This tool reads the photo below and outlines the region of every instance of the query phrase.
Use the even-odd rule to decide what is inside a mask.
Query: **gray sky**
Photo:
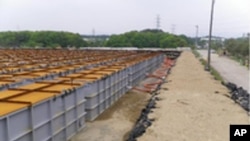
[[[176,34],[185,34],[189,36],[195,36],[195,25],[199,25],[199,36],[208,35],[211,4],[211,0],[0,0],[0,31],[17,30],[51,30],[76,32],[82,34],[92,34],[92,30],[95,29],[95,34],[118,34],[133,30],[141,30],[147,28],[156,28],[156,18],[159,13],[160,16],[160,23],[161,29],[167,32],[173,32]],[[250,0],[216,0],[215,5],[214,24],[213,35],[227,37],[237,37],[241,36],[245,33],[250,32]]]

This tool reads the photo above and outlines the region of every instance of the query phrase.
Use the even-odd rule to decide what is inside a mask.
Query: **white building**
[[[203,42],[202,47],[203,48],[208,48],[209,36],[205,36],[200,38],[200,42]],[[211,41],[214,41],[222,44],[223,46],[225,39],[226,38],[213,36],[211,37]]]

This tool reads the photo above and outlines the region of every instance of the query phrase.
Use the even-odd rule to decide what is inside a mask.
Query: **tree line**
[[[67,32],[62,32],[64,31],[59,32],[53,31],[23,31],[15,32],[9,31],[7,32],[0,32],[0,46],[5,47],[37,47],[35,46],[42,47],[70,47],[75,46],[73,47],[87,46],[87,42],[81,39],[83,38],[78,34]]]
[[[227,39],[225,42],[225,47],[230,54],[236,56],[242,56],[246,57],[249,56],[249,42],[248,38],[230,38],[232,39]]]
[[[247,38],[243,38],[244,37],[240,38],[233,38],[225,40],[224,44],[225,48],[231,56],[235,57],[235,59],[239,60],[245,65],[249,65],[249,39]]]
[[[145,29],[147,30],[139,31],[132,31],[122,34],[116,35],[112,35],[109,39],[109,40],[105,42],[105,46],[116,47],[132,47],[145,48],[150,47],[165,48],[182,47],[186,46],[193,45],[193,40],[184,35],[176,35],[164,32],[161,30],[149,29]]]
[[[118,47],[133,47],[144,48],[151,47],[164,48],[181,47],[193,45],[193,40],[184,35],[176,35],[164,32],[162,30],[150,29],[146,29],[141,31],[132,31],[117,35],[106,36],[102,38],[94,37],[89,37],[88,36],[89,40],[82,40],[85,36],[78,34],[68,32],[44,31],[23,31],[15,32],[11,31],[5,32],[0,32],[0,47],[47,47],[51,48],[58,47],[78,47],[95,46]]]

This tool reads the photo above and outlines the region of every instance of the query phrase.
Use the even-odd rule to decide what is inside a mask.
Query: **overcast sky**
[[[117,34],[127,32],[133,30],[140,30],[148,28],[156,28],[156,19],[157,15],[160,15],[160,28],[167,32],[173,32],[176,34],[184,34],[190,36],[195,36],[195,25],[199,25],[199,36],[208,35],[211,4],[211,0],[0,0],[0,31],[6,31],[10,30],[14,31],[27,30],[45,30],[68,31],[83,34],[92,34],[93,28],[96,34]],[[237,37],[241,36],[245,33],[250,32],[250,0],[216,0],[215,5],[214,22],[213,35],[225,37]]]

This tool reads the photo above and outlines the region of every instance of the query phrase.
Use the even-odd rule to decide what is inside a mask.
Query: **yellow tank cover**
[[[26,75],[23,75],[19,76],[14,76],[17,77],[20,79],[31,79],[36,77],[38,76]]]
[[[17,88],[28,90],[32,90],[46,86],[49,86],[50,84],[34,83],[32,84],[31,84],[19,87]]]
[[[85,82],[92,82],[98,79],[94,78],[80,78],[78,79],[73,79],[76,80],[83,80]]]
[[[71,78],[65,77],[60,77],[56,79],[60,80],[71,80]]]
[[[50,70],[49,71],[49,72],[53,72],[57,73],[65,71],[65,69],[52,69]]]
[[[67,67],[63,67],[63,69],[72,70],[70,69],[75,69],[75,67],[74,66],[71,66]]]
[[[79,77],[83,75],[81,74],[71,74],[67,75],[67,77]]]
[[[0,85],[8,84],[12,82],[0,81]]]
[[[17,90],[3,90],[5,91],[0,91],[0,99],[2,99],[12,96],[17,95],[25,91]]]
[[[79,73],[83,74],[89,74],[93,72],[93,70],[84,70]]]
[[[91,68],[91,70],[92,72],[101,70],[103,68]]]
[[[106,75],[100,74],[87,74],[89,75],[85,75],[84,78],[89,78],[100,79],[104,77]]]
[[[78,64],[74,65],[74,68],[83,67],[86,65],[84,64]]]
[[[73,80],[73,84],[78,84],[82,85],[88,82],[91,82],[95,80],[96,79],[87,79],[87,80],[84,78],[73,78],[75,79],[70,79],[66,82],[69,83],[71,83]]]
[[[74,86],[62,84],[57,84],[43,89],[41,90],[52,91],[60,91],[73,88]]]
[[[25,75],[29,73],[30,72],[25,71],[21,71],[23,72],[17,72],[13,75]]]
[[[26,107],[29,106],[27,104],[13,103],[4,102],[0,102],[0,117],[12,112],[13,112]]]
[[[102,71],[112,71],[116,72],[122,69],[118,68],[108,68],[110,69],[105,69]]]
[[[46,69],[42,69],[38,68],[33,70],[36,72],[45,71],[46,71]]]
[[[60,80],[65,80],[65,83],[70,84],[71,84],[73,80],[73,85],[76,85],[74,84],[79,85],[79,84],[82,85],[84,84],[82,83],[86,81],[75,81],[80,79],[81,80],[80,78],[72,78],[74,79],[65,77],[61,77],[56,79],[58,80],[62,81]]]
[[[12,78],[13,76],[14,75],[3,74],[5,75],[1,74],[0,77],[1,78]]]
[[[106,66],[101,66],[103,67],[92,68],[91,70],[93,71],[97,71],[107,68]]]
[[[35,66],[33,65],[24,65],[26,66],[22,66],[22,68],[27,68],[25,69],[33,68]]]
[[[126,64],[127,62],[124,63],[123,61],[122,63],[118,63],[114,66],[119,67],[126,67],[127,65]]]
[[[11,101],[15,101],[28,102],[32,102],[30,103],[34,104],[40,101],[53,97],[53,96],[57,94],[54,93],[42,92],[32,92],[28,93],[24,95],[19,96],[14,98],[8,99]]]
[[[73,87],[76,87],[82,84],[80,83],[74,82],[72,83],[71,81],[72,79],[65,81],[60,80],[58,79],[54,79],[56,80],[52,80],[42,81],[42,82],[53,85],[60,85],[58,84],[65,85],[69,85]],[[75,80],[74,78],[73,80]]]
[[[45,72],[34,72],[36,73],[32,73],[32,75],[43,76],[50,74],[51,73]]]
[[[18,67],[9,67],[5,69],[11,71],[17,70],[20,68]]]
[[[44,83],[58,83],[64,81],[61,79],[56,78],[57,79],[46,80],[40,82]],[[38,81],[38,83],[39,83],[39,82]]]
[[[114,65],[110,66],[107,68],[105,69],[121,69],[126,67],[122,66],[119,66]]]
[[[74,82],[72,83],[76,83],[81,85],[82,86],[86,84],[87,82],[88,81],[77,79],[72,81]]]
[[[107,71],[101,70],[103,71],[97,71],[93,73],[96,74],[100,74],[109,75],[115,72],[110,71]]]
[[[19,78],[13,77],[11,78],[7,78],[2,80],[2,81],[9,82],[15,82],[21,79]]]

